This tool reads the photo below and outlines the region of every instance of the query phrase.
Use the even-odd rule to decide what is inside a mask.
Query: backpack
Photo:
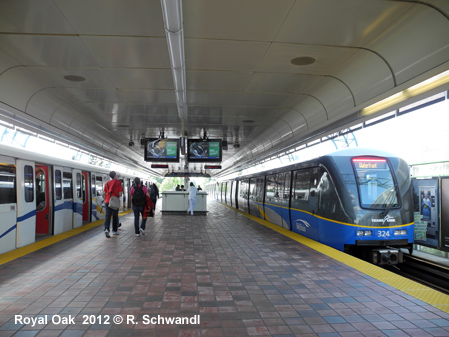
[[[133,201],[134,206],[141,206],[145,205],[146,201],[145,193],[144,193],[142,185],[138,186],[134,186]]]

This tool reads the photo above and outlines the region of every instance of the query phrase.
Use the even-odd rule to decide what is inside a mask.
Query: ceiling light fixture
[[[161,0],[165,29],[171,65],[176,97],[179,118],[184,120],[187,116],[186,91],[185,66],[184,43],[182,9],[182,4],[181,0]]]
[[[411,87],[367,107],[362,110],[361,115],[364,116],[372,114],[391,107],[395,105],[403,102],[406,100],[414,97],[441,86],[449,83],[449,70],[417,84]]]
[[[302,57],[298,57],[291,60],[291,64],[298,66],[301,66],[310,65],[316,62],[316,59],[312,57],[304,56]]]
[[[63,77],[65,78],[63,79],[69,80],[67,81],[77,82],[81,82],[87,80],[84,77],[76,75],[67,75]]]

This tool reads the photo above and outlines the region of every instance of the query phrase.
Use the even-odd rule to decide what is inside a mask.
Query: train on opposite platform
[[[105,218],[105,213],[103,195],[104,184],[110,180],[109,175],[110,169],[103,168],[73,161],[63,160],[0,144],[0,254],[22,247],[47,237],[63,233],[91,222]],[[129,193],[135,176],[117,171],[124,190],[121,200],[121,211],[131,208]],[[151,177],[140,173],[141,180],[148,185]]]
[[[208,192],[214,195],[216,199],[228,205],[329,246],[354,255],[378,265],[394,265],[403,262],[403,249],[413,250],[414,234],[414,213],[412,189],[408,165],[404,160],[386,152],[370,149],[353,148],[342,150],[308,161],[281,168],[241,177],[231,180],[207,185]]]

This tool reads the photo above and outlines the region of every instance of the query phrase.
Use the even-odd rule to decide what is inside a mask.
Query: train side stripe
[[[26,220],[36,215],[36,210],[34,210],[24,215],[17,218],[17,222],[21,222]]]
[[[47,238],[30,244],[20,248],[15,249],[0,255],[0,265],[4,264],[8,262],[51,245],[93,228],[103,224],[104,220],[99,220],[82,226]],[[123,212],[118,215],[121,216],[132,212],[131,209]]]
[[[363,225],[351,224],[334,220],[319,216],[310,212],[298,209],[292,208],[271,204],[264,204],[274,207],[282,208],[287,209],[294,211],[305,213],[320,219],[327,221],[344,225],[352,227],[365,228],[384,229],[388,227],[382,226],[371,226]],[[399,225],[389,225],[388,228],[399,228],[406,227],[410,226],[414,224],[414,222],[411,222],[411,223]],[[261,205],[263,204],[261,203],[257,203]],[[255,203],[257,202],[252,202]]]
[[[0,235],[0,239],[6,235],[10,232],[17,228],[17,224],[14,225],[3,233],[3,234]]]

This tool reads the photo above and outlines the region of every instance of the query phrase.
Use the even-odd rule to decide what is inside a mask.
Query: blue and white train
[[[13,148],[0,144],[0,254],[22,247],[47,237],[65,232],[91,222],[104,218],[103,188],[105,183],[110,180],[108,174],[110,170],[95,166],[72,161],[62,160],[21,149]],[[118,172],[124,191],[120,211],[131,208],[129,194],[134,176]],[[141,180],[148,185],[151,178],[140,175]]]
[[[376,150],[353,148],[339,151],[316,159],[282,168],[241,177],[235,180],[221,182],[207,187],[209,193],[215,194],[217,200],[275,224],[342,251],[351,253],[375,264],[396,264],[402,262],[402,247],[412,252],[414,239],[414,214],[411,181],[408,164],[403,160],[388,153]]]

